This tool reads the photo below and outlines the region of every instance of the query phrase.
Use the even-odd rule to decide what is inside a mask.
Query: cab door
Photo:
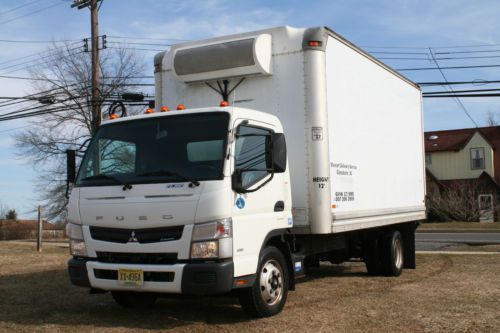
[[[288,228],[292,225],[291,214],[291,202],[289,190],[289,179],[288,172],[278,171],[273,171],[272,150],[272,142],[276,127],[270,124],[257,121],[241,121],[235,125],[233,148],[232,178],[233,188],[233,224],[235,276],[254,274],[257,268],[260,250],[266,237],[272,230]]]

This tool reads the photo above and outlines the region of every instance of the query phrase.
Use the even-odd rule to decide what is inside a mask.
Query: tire
[[[403,269],[404,263],[404,253],[402,236],[400,232],[396,230],[388,233],[382,237],[380,245],[381,273],[386,276],[397,276],[401,275]]]
[[[132,292],[124,291],[112,291],[111,293],[116,303],[123,307],[128,308],[132,308],[147,307],[152,306],[156,302],[157,296],[151,293]]]
[[[289,274],[284,256],[278,248],[270,246],[265,248],[262,252],[258,267],[256,280],[253,286],[242,290],[240,296],[240,302],[244,310],[252,316],[260,318],[272,316],[277,314],[282,311],[287,299],[289,284]]]

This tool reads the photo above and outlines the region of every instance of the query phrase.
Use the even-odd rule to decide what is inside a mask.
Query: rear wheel
[[[241,291],[240,302],[245,311],[251,315],[257,317],[266,317],[274,315],[282,311],[287,298],[288,290],[288,272],[285,259],[280,250],[275,247],[266,247],[263,251],[258,268],[256,281],[252,287]]]
[[[153,294],[149,293],[134,292],[122,291],[111,291],[112,296],[116,302],[118,304],[123,307],[129,308],[134,307],[147,307],[152,305],[156,302],[157,296]]]
[[[381,273],[386,276],[397,276],[401,275],[403,269],[404,261],[403,243],[402,236],[400,232],[396,230],[388,233],[382,237],[380,245],[381,263]]]

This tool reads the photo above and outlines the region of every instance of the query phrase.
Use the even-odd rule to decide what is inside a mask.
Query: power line
[[[480,97],[484,98],[487,97],[500,97],[500,93],[492,93],[490,94],[459,94],[461,95],[453,94],[431,95],[423,95],[424,98],[454,98],[461,97],[459,98],[470,97],[468,98],[473,97],[475,98]]]
[[[153,43],[149,43],[131,42],[119,42],[109,41],[108,43],[114,44],[125,45],[137,45],[154,46],[170,46],[173,44],[167,44]]]
[[[489,68],[500,67],[500,65],[498,64],[495,64],[491,65],[480,65],[460,66],[456,66],[440,67],[439,69],[460,69],[481,68]],[[421,68],[407,68],[395,69],[398,71],[415,71],[434,70],[438,70],[438,68],[434,67],[423,67]]]
[[[122,36],[107,36],[110,38],[123,39],[142,40],[147,40],[164,41],[168,40],[170,41],[174,41],[187,42],[191,40],[189,40],[172,38],[159,38],[141,37]]]
[[[446,54],[460,54],[479,53],[491,53],[500,52],[499,48],[494,50],[477,50],[459,51],[440,52],[436,52],[435,54],[443,55]]]
[[[478,85],[482,85],[496,83],[500,83],[500,80],[484,80],[478,79],[476,80],[468,81],[464,81],[444,82],[418,82],[417,84],[421,86],[432,86],[451,85],[460,85],[467,84]]]
[[[495,56],[481,56],[451,57],[443,57],[435,58],[438,60],[452,60],[473,59],[487,59],[500,58],[500,54]],[[377,59],[392,60],[420,60],[431,61],[431,59],[429,58],[420,58],[400,57],[377,57]]]
[[[460,107],[475,126],[477,129],[478,125],[471,116],[465,106],[458,97],[455,96],[455,100]],[[449,82],[445,75],[440,66],[433,53],[432,48],[429,48],[429,51],[432,58],[445,82]],[[448,85],[449,88],[453,95],[455,95],[455,93],[451,85]]]
[[[11,22],[18,19],[33,15],[35,14],[49,9],[63,4],[63,2],[57,2],[50,6],[44,7],[40,9],[30,12],[26,14],[9,19],[4,21],[0,22],[0,24],[3,24]]]
[[[466,90],[454,90],[454,93],[458,94],[461,93],[481,92],[487,92],[496,91],[500,91],[500,89],[470,89]],[[422,94],[426,96],[428,95],[449,94],[449,91],[433,91],[431,92],[425,92]]]
[[[10,40],[0,39],[0,43],[23,43],[32,44],[45,43],[43,44],[50,43],[59,43],[70,42],[81,41],[80,39],[76,39],[56,40]]]
[[[150,49],[138,48],[120,47],[113,47],[111,46],[107,48],[114,49],[125,49],[130,50],[145,51],[162,52],[166,50],[164,49]]]
[[[441,49],[458,48],[462,48],[483,47],[488,47],[499,46],[500,44],[494,43],[490,44],[478,44],[466,45],[444,46],[434,46],[431,48],[436,49]],[[368,46],[364,45],[366,46],[360,46],[363,48],[384,49],[423,49],[428,50],[429,46]]]
[[[48,54],[48,55],[32,60],[25,61],[17,64],[15,64],[0,68],[0,71],[3,71],[7,69],[23,65],[32,63],[37,62],[44,59],[51,58],[55,56],[55,54]],[[67,52],[69,52],[77,50],[82,48],[81,46],[70,49],[68,49]],[[74,53],[70,53],[67,55],[75,55],[80,53],[82,52],[78,52]]]
[[[18,6],[10,9],[3,12],[0,12],[0,15],[4,15],[11,12],[19,9],[30,5],[36,3],[40,1],[36,0]]]

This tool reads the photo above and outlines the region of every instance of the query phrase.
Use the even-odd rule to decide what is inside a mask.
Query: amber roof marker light
[[[187,107],[183,104],[179,104],[177,107],[177,110],[185,110],[186,108]]]

